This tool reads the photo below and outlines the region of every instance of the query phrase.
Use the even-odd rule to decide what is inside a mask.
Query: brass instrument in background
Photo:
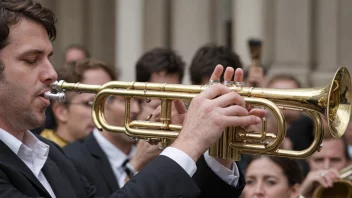
[[[278,156],[293,158],[306,158],[321,148],[321,144],[323,136],[323,129],[320,114],[324,115],[327,119],[330,130],[333,136],[337,138],[343,135],[347,127],[349,121],[351,110],[351,95],[350,97],[351,83],[350,74],[346,68],[342,67],[337,70],[331,83],[325,87],[320,88],[298,89],[273,89],[246,87],[242,87],[234,85],[228,85],[230,89],[243,96],[247,104],[264,107],[273,112],[277,122],[278,128],[277,134],[266,132],[266,124],[263,120],[263,127],[261,133],[257,133],[247,132],[243,127],[228,127],[224,132],[222,136],[210,149],[210,156],[227,159],[240,160],[240,154],[244,153],[253,154],[260,154]],[[191,85],[132,82],[112,81],[102,85],[91,85],[75,83],[67,83],[63,81],[52,83],[52,93],[46,93],[45,97],[57,100],[64,100],[64,91],[75,91],[78,93],[96,93],[92,109],[93,120],[96,127],[100,130],[104,129],[111,132],[124,133],[130,137],[148,140],[158,140],[165,148],[171,141],[177,137],[182,128],[182,125],[172,124],[171,119],[171,112],[172,100],[177,99],[186,100],[190,100],[209,86],[207,85]],[[315,138],[310,147],[302,151],[295,151],[279,149],[286,135],[285,119],[280,108],[304,111],[313,118],[315,126]],[[161,118],[159,122],[136,120],[130,121],[130,98],[161,99]],[[112,95],[118,95],[125,98],[125,123],[124,127],[110,125],[104,118],[104,108],[105,100]]]
[[[251,67],[261,67],[262,48],[262,41],[259,39],[255,39],[253,38],[248,40],[248,46],[250,54],[251,62]],[[251,86],[256,87],[258,87],[258,84],[255,82],[251,82]]]
[[[333,183],[333,186],[330,188],[325,188],[321,186],[318,186],[315,190],[313,194],[313,198],[332,198],[330,197],[339,198],[348,198],[352,197],[352,165],[349,165],[340,171],[340,177],[341,179]]]
[[[259,67],[261,66],[262,48],[262,41],[258,39],[249,39],[248,42],[248,46],[250,54],[252,64],[250,65],[253,67]]]

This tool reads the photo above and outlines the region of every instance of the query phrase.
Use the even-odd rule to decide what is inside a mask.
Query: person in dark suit
[[[53,53],[51,41],[56,37],[55,18],[53,12],[30,0],[5,0],[0,2],[0,123],[0,197],[97,197],[95,188],[85,177],[78,173],[76,169],[60,148],[54,143],[32,133],[28,130],[41,126],[45,120],[45,110],[51,102],[44,97],[44,93],[50,90],[50,84],[57,79],[57,75],[49,60]],[[200,194],[199,188],[192,179],[195,169],[195,163],[200,157],[221,135],[225,127],[232,126],[245,126],[259,123],[261,119],[246,110],[243,98],[232,92],[225,86],[219,84],[210,87],[195,97],[190,105],[185,118],[182,131],[172,145],[163,151],[168,151],[160,155],[146,166],[119,190],[115,191],[110,197],[196,197]],[[210,80],[217,80],[224,69],[219,65]]]

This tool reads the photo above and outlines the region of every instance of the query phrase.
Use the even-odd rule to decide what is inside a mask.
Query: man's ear
[[[52,110],[55,117],[59,122],[67,122],[68,118],[68,111],[67,106],[56,101],[54,101],[54,103],[52,105]]]

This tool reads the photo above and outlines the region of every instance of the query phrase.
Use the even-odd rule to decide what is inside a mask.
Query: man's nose
[[[331,163],[329,159],[324,159],[324,169],[329,169],[331,165]]]
[[[40,74],[40,79],[43,83],[50,84],[56,81],[58,77],[57,73],[53,67],[49,60],[48,60],[44,63],[42,72]]]
[[[261,195],[265,194],[264,193],[264,187],[263,182],[257,182],[254,189],[254,193],[256,196]]]

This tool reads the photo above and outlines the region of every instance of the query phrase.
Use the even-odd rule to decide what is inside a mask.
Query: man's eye
[[[25,59],[24,62],[26,62],[28,64],[32,65],[36,63],[38,61],[35,59]]]

